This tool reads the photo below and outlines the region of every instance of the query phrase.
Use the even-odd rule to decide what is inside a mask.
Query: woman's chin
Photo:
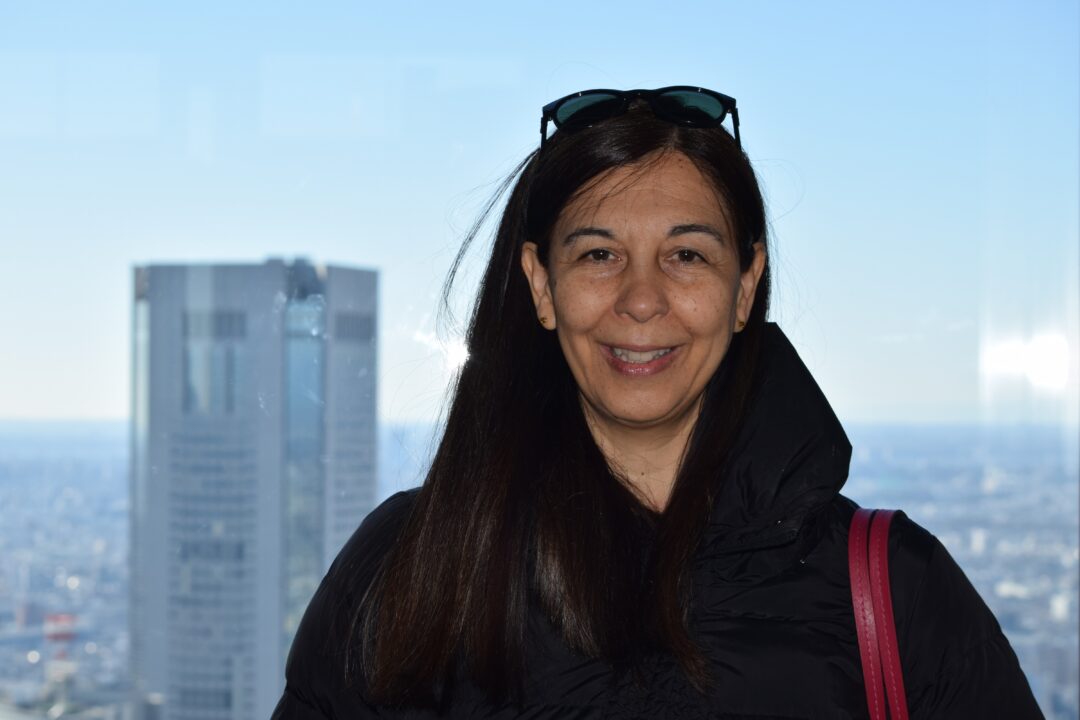
[[[598,408],[595,416],[606,424],[628,430],[649,430],[678,424],[685,419],[687,412],[696,403],[681,403],[668,402],[630,405],[615,403]]]

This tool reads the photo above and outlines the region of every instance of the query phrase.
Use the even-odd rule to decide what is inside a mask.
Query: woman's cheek
[[[581,273],[560,280],[557,285],[554,299],[560,322],[575,327],[588,327],[604,313],[611,303],[609,289],[610,281],[595,277],[585,277]]]

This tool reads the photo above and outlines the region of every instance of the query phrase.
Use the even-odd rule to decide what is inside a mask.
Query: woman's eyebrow
[[[700,223],[688,223],[673,226],[669,232],[669,237],[675,237],[681,235],[695,233],[702,233],[710,235],[720,242],[724,242],[725,235],[712,225]],[[586,226],[570,232],[563,240],[563,247],[571,246],[578,238],[588,236],[596,236],[608,239],[614,239],[614,233],[610,230],[602,227]]]
[[[612,239],[614,236],[613,232],[605,228],[589,226],[576,229],[568,234],[564,239],[562,244],[565,247],[572,245],[579,237],[588,236],[598,236],[607,239]]]
[[[673,226],[669,233],[669,237],[674,237],[685,234],[696,233],[702,233],[711,235],[720,242],[724,242],[725,236],[720,230],[708,224],[692,223],[687,224],[682,224]]]

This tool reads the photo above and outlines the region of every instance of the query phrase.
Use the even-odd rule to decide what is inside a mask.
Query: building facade
[[[131,445],[131,657],[134,718],[138,720],[261,720],[269,716],[282,690],[285,657],[301,615],[331,561],[376,499],[376,346],[377,274],[372,271],[273,259],[253,265],[148,265],[134,268]]]

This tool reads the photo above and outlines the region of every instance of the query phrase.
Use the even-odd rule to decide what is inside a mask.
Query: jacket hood
[[[702,539],[701,553],[709,556],[786,544],[797,538],[809,519],[838,495],[848,476],[851,445],[829,403],[786,336],[774,322],[765,325],[760,356],[760,372],[743,427],[733,447],[726,477],[716,498],[710,520]]]

